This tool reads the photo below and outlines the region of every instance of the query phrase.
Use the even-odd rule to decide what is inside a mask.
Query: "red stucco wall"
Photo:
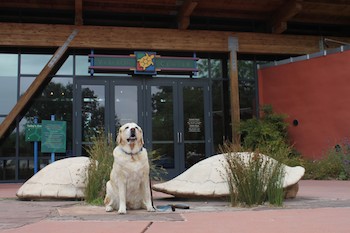
[[[278,66],[260,69],[258,72],[259,82],[259,105],[271,104],[276,112],[288,115],[287,121],[290,125],[289,130],[290,139],[296,148],[303,156],[315,159],[320,158],[325,151],[339,143],[346,141],[350,141],[350,51],[344,52]],[[298,120],[299,125],[294,127],[292,123],[294,119]]]

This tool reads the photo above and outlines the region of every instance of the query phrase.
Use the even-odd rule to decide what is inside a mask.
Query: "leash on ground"
[[[149,176],[150,194],[151,198],[151,202],[152,206],[156,211],[160,211],[163,212],[169,210],[167,209],[171,209],[173,213],[177,209],[190,209],[190,206],[185,204],[173,204],[161,205],[157,205],[155,208],[154,204],[152,188],[151,181],[151,177]]]
[[[156,206],[156,210],[163,212],[169,210],[167,209],[171,209],[173,213],[176,209],[190,209],[190,206],[186,204],[168,204],[166,205],[158,205]]]

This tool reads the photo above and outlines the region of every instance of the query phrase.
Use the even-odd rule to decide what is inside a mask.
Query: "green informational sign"
[[[29,123],[25,125],[25,141],[30,142],[37,141],[41,141],[41,133],[42,125],[40,124],[29,124]]]
[[[135,57],[126,56],[124,57],[115,57],[117,58],[111,57],[95,57],[94,60],[94,66],[101,67],[125,67],[126,69],[133,68],[136,66],[136,62]]]
[[[66,151],[66,122],[64,121],[56,121],[42,120],[42,135],[41,152],[46,153],[52,153],[50,152],[59,153],[65,153]]]

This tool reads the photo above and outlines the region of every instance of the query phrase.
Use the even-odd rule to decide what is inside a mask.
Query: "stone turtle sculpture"
[[[21,199],[83,199],[86,186],[86,180],[88,167],[90,163],[90,159],[87,157],[72,157],[70,158],[62,159],[50,164],[42,169],[23,184],[17,192],[17,197]]]
[[[152,187],[153,190],[172,195],[176,197],[196,197],[211,198],[229,196],[229,188],[223,174],[226,174],[224,163],[225,159],[225,154],[219,154],[201,161],[197,163],[183,173],[169,181],[162,183],[154,184]],[[293,198],[297,195],[298,189],[298,181],[304,176],[305,170],[302,166],[290,167],[282,164],[284,172],[283,186],[285,191],[285,198]],[[248,152],[238,152],[236,153],[231,153],[242,157],[245,161],[255,154]],[[265,155],[261,155],[264,159],[277,161]]]

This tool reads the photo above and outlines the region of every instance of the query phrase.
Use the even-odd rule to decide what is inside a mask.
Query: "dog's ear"
[[[120,139],[121,141],[120,136],[120,134],[118,134],[116,140],[117,145],[121,144],[120,143]]]
[[[117,145],[120,145],[122,143],[121,130],[119,130],[116,140]]]
[[[144,144],[144,142],[143,135],[141,133],[141,138],[140,143],[141,141],[141,146],[145,145]]]
[[[139,138],[138,141],[140,147],[142,147],[144,144],[144,142],[142,130],[141,129],[139,135],[141,135],[137,138]]]

